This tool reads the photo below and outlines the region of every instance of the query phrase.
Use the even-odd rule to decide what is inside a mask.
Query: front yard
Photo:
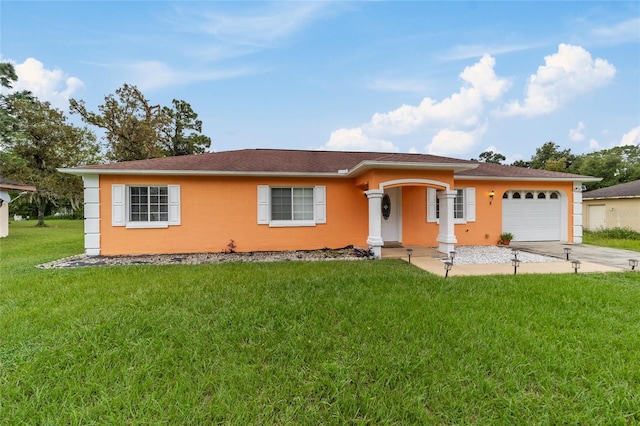
[[[640,273],[535,275],[441,278],[399,260],[303,262],[104,267],[39,271],[33,265],[82,252],[82,222],[52,221],[42,230],[27,223],[12,223],[9,237],[0,241],[0,424],[348,424],[430,424],[453,423],[498,424],[634,424],[640,421]]]

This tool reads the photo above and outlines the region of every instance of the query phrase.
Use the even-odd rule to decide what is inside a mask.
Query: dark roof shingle
[[[640,179],[635,181],[629,182],[616,185],[591,191],[583,192],[583,199],[610,198],[636,197],[640,197]]]
[[[435,165],[456,170],[456,177],[535,179],[581,180],[586,181],[596,179],[587,176],[493,164],[426,154],[300,150],[258,149],[239,150],[171,157],[86,166],[63,170],[72,173],[86,173],[92,171],[109,173],[126,172],[138,173],[143,172],[179,172],[183,174],[190,172],[225,173],[320,174],[342,174],[368,162],[382,166],[405,165],[419,168]]]

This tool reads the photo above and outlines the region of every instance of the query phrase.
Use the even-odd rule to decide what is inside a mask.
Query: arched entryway
[[[402,242],[403,226],[403,215],[402,208],[403,188],[411,186],[417,186],[426,188],[430,187],[438,189],[439,209],[438,235],[434,242],[438,244],[438,250],[445,253],[452,251],[457,240],[454,233],[453,205],[456,193],[450,189],[450,185],[446,182],[426,179],[399,179],[381,182],[378,189],[371,189],[365,192],[369,202],[369,235],[367,241],[376,256],[380,257],[382,246],[387,242]],[[424,203],[425,213],[424,223],[426,224],[426,202]]]

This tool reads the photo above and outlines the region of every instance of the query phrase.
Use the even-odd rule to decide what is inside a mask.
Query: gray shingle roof
[[[428,168],[432,166],[456,171],[456,177],[543,179],[576,180],[595,180],[586,176],[500,165],[425,154],[296,150],[260,149],[244,149],[240,150],[182,156],[85,166],[62,171],[74,173],[89,173],[93,171],[97,173],[169,173],[178,172],[182,174],[195,173],[231,173],[307,174],[345,175],[354,170],[358,173],[368,167],[383,167]]]
[[[636,180],[631,182],[620,184],[583,193],[583,199],[612,198],[640,197],[640,180]]]

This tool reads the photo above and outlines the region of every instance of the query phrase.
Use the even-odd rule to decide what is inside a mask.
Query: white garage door
[[[559,193],[554,191],[514,191],[508,191],[503,195],[502,216],[502,226],[503,232],[511,232],[514,236],[514,241],[557,241],[561,239],[561,225],[562,221],[561,202]]]

